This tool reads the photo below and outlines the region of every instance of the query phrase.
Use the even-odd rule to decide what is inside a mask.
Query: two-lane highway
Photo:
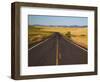
[[[42,42],[39,43],[28,50],[28,65],[31,66],[43,66],[47,65],[45,66],[50,65],[66,65],[70,64],[68,65],[73,64],[86,64],[87,62],[87,50],[81,47],[66,39],[60,34],[59,33],[55,33],[47,39]]]

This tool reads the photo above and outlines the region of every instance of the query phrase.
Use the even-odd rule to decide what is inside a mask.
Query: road
[[[64,38],[61,34],[57,33],[55,33],[47,39],[39,43],[32,47],[28,50],[28,66],[41,66],[56,65],[66,65],[81,64],[86,64],[87,62],[87,50],[81,47],[69,40]]]

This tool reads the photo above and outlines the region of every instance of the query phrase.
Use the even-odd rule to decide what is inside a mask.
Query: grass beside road
[[[71,40],[76,43],[79,44],[79,45],[84,47],[85,48],[89,47],[88,46],[88,31],[87,27],[82,28],[80,27],[71,27],[73,28],[69,27],[64,28],[66,27],[53,27],[55,28],[51,27],[46,27],[45,26],[44,31],[54,32],[58,32],[64,36],[67,37],[66,33],[67,34],[69,31],[71,34]]]
[[[86,48],[88,47],[88,37],[87,33],[88,35],[88,31],[87,27],[81,28],[83,27],[51,27],[47,26],[49,27],[45,26],[29,26],[28,31],[28,44],[29,48],[34,45],[43,40],[44,40],[50,36],[55,32],[59,32],[61,34],[65,37],[67,38],[68,36],[68,32],[70,32],[70,36],[72,41]]]
[[[88,47],[88,38],[85,34],[85,36],[78,36],[74,37],[76,36],[72,37],[72,39],[75,43],[80,45],[81,46],[87,49]]]
[[[52,32],[44,31],[43,28],[36,27],[32,26],[31,25],[28,29],[28,46],[29,48],[40,42],[44,40],[53,34]]]
[[[67,33],[70,32],[70,39],[77,44],[85,48],[88,48],[88,29],[86,28],[70,28],[70,30],[67,30],[69,31],[65,34],[64,35],[66,38],[68,36]]]

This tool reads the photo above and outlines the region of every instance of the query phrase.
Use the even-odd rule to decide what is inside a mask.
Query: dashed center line
[[[57,38],[56,50],[56,65],[60,64],[59,63],[59,53],[58,44],[58,40]]]

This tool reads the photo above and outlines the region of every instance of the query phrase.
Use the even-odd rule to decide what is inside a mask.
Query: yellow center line
[[[61,60],[61,53],[59,51],[59,60]]]
[[[56,65],[60,64],[59,63],[59,53],[58,44],[58,40],[57,38],[56,50]]]

